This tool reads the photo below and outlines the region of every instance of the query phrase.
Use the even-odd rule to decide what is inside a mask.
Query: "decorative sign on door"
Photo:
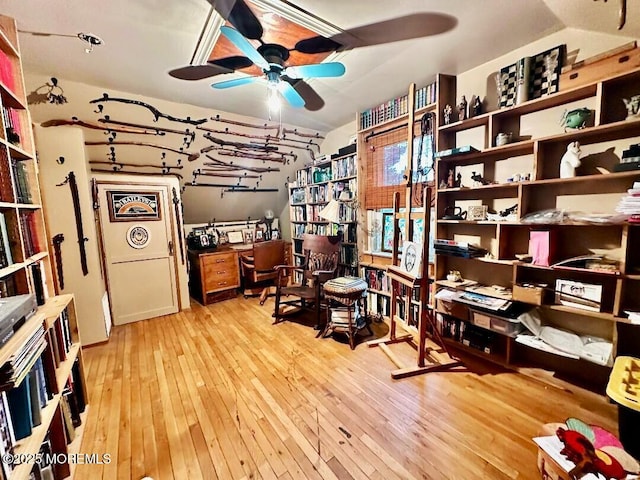
[[[150,220],[161,220],[158,192],[133,192],[107,191],[110,222]]]
[[[141,225],[135,225],[128,229],[126,236],[128,244],[132,247],[137,249],[141,249],[146,247],[149,243],[151,238],[151,233],[145,226]]]

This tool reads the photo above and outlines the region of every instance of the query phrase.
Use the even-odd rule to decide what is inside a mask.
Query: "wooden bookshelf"
[[[35,314],[20,327],[0,349],[0,367],[20,355],[29,355],[28,367],[15,374],[17,384],[5,391],[25,387],[32,399],[44,400],[41,395],[46,390],[48,394],[46,404],[40,410],[40,424],[35,426],[30,414],[13,409],[15,414],[30,417],[10,419],[11,415],[4,417],[9,423],[8,428],[13,428],[13,422],[31,422],[31,433],[13,444],[13,454],[36,455],[48,434],[52,437],[66,439],[65,422],[55,421],[65,416],[61,404],[67,383],[73,377],[73,395],[88,401],[74,299],[72,295],[55,296],[48,237],[45,228],[30,117],[27,105],[15,19],[0,14],[0,107],[4,111],[0,121],[0,208],[4,221],[0,232],[6,231],[7,240],[0,238],[1,257],[0,270],[0,296],[27,294],[35,294],[39,305]],[[10,475],[11,480],[27,480],[34,462],[16,465]],[[67,454],[74,445],[80,445],[82,430],[77,430],[74,444],[54,449],[53,454]],[[7,263],[7,244],[12,261]],[[12,72],[13,77],[7,82],[7,72]],[[3,443],[1,448],[4,453],[8,445]],[[66,466],[59,471],[67,471],[70,466]],[[18,135],[11,137],[10,130]],[[76,367],[79,375],[73,375]],[[86,412],[80,419],[86,419]]]

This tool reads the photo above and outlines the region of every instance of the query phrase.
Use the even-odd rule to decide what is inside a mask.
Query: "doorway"
[[[115,183],[98,183],[101,232],[108,289],[112,308],[114,325],[119,325],[178,312],[179,308],[175,252],[168,186],[143,184]]]

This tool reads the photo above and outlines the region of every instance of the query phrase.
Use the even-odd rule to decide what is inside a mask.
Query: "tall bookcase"
[[[441,287],[456,287],[444,279],[450,270],[458,270],[465,279],[485,285],[499,285],[507,290],[482,289],[484,295],[536,305],[552,325],[584,335],[603,338],[613,343],[615,355],[629,354],[637,356],[640,333],[628,318],[626,312],[639,310],[640,263],[637,251],[640,227],[633,223],[606,223],[596,218],[591,222],[577,218],[556,222],[552,219],[534,224],[522,223],[522,218],[531,213],[551,209],[586,212],[612,212],[634,182],[640,181],[640,170],[614,171],[621,152],[640,140],[640,119],[628,119],[623,100],[635,94],[640,80],[640,68],[632,69],[575,87],[560,85],[560,92],[438,127],[438,149],[445,150],[472,145],[477,151],[439,158],[437,162],[437,238],[477,244],[489,252],[487,257],[469,259],[437,254],[436,271]],[[556,370],[600,380],[607,378],[609,369],[590,362],[588,357],[572,358],[541,351],[516,341],[515,335],[503,332],[459,307],[454,317],[463,322],[451,326],[455,343],[459,325],[491,330],[491,349],[468,351],[511,367],[531,360]],[[516,255],[528,252],[531,234],[540,230],[550,237],[550,264],[583,255],[601,254],[617,263],[612,269],[573,268],[536,265],[519,261]],[[601,287],[599,308],[588,310],[556,301],[552,292],[558,280]],[[563,111],[578,108],[591,109],[591,123],[580,129],[565,129],[547,120],[561,117]],[[560,163],[569,143],[580,142],[582,153],[582,164],[574,178],[560,178]],[[444,218],[453,206],[465,211],[472,207],[499,211],[514,207],[515,212],[508,217],[452,219]],[[500,132],[512,132],[513,142],[496,146],[496,138]],[[456,79],[448,78],[449,103],[455,103]],[[550,289],[530,296],[535,289],[523,290],[522,285],[548,285]],[[471,178],[472,171],[481,173],[487,184],[474,183]],[[447,178],[459,175],[463,185],[447,185]]]
[[[0,465],[0,477],[15,480],[28,479],[33,468],[50,470],[55,479],[67,478],[72,472],[73,464],[44,464],[37,467],[27,460],[37,455],[78,453],[86,411],[87,395],[74,299],[72,295],[55,296],[48,242],[42,208],[31,122],[27,102],[15,19],[0,15],[0,142],[0,298],[32,293],[39,304],[35,313],[14,329],[13,333],[0,348],[0,451],[4,460]],[[13,466],[4,454],[14,455]]]
[[[31,292],[36,294],[39,304],[43,304],[49,293],[53,293],[54,288],[38,180],[38,167],[36,162],[31,123],[24,86],[21,61],[17,40],[17,29],[14,19],[0,15],[0,107],[2,111],[0,137],[0,297]]]
[[[342,155],[333,155],[329,158],[324,158],[297,171],[295,181],[289,184],[289,196],[293,254],[295,264],[299,264],[304,257],[302,253],[302,237],[304,233],[323,235],[336,235],[341,228],[343,235],[341,254],[338,271],[339,275],[358,276],[357,223],[358,199],[357,176],[357,156],[355,152]],[[340,201],[340,224],[331,223],[319,217],[319,212],[333,199],[338,200],[343,192],[349,192]],[[299,281],[298,277],[294,275],[294,281]]]

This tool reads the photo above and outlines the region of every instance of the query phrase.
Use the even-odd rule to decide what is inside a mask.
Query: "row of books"
[[[368,128],[384,122],[401,116],[407,114],[409,110],[408,99],[408,95],[406,94],[390,100],[360,113],[360,129]],[[414,109],[419,109],[423,108],[430,104],[435,103],[437,95],[437,87],[435,82],[432,83],[417,90],[416,89]]]
[[[343,191],[348,191],[349,195],[349,199],[355,199],[357,195],[357,180],[358,179],[354,178],[347,181],[338,181],[333,184],[333,199],[339,199]]]
[[[311,183],[312,183],[311,170],[309,169],[301,169],[296,172],[296,179],[295,184],[291,185],[293,187],[303,187]]]
[[[436,325],[441,335],[445,338],[449,338],[464,345],[481,351],[488,354],[495,353],[496,347],[498,340],[498,334],[459,319],[446,315],[438,313],[436,316]]]
[[[306,220],[306,211],[304,206],[292,206],[291,209],[291,220],[295,222],[295,221],[300,222],[305,222]]]
[[[44,327],[41,326],[28,337],[23,342],[0,368],[0,390],[8,390],[19,386],[34,366],[40,359],[47,346],[47,341]]]
[[[14,62],[10,56],[6,53],[0,49],[0,82],[8,89],[13,92],[15,88],[15,79],[16,77],[14,67]]]
[[[387,275],[385,270],[376,269],[374,268],[362,267],[362,271],[361,275],[365,280],[367,284],[369,289],[390,293],[392,288],[391,279]]]
[[[465,242],[461,242],[444,239],[436,239],[434,242],[435,253],[439,255],[445,255],[466,258],[471,258],[484,256],[487,252],[483,249],[475,245]]]
[[[301,223],[296,223],[292,225],[293,227],[293,237],[296,238],[301,238],[305,232],[306,226],[305,224]]]
[[[388,296],[379,294],[375,292],[367,291],[367,306],[368,312],[375,315],[379,315],[387,317],[390,315],[390,299]]]
[[[11,240],[9,236],[6,216],[4,212],[0,212],[0,268],[5,268],[13,264],[14,261],[11,249]]]
[[[337,179],[353,176],[357,174],[357,169],[356,156],[355,154],[348,157],[343,158],[335,161],[333,165],[333,177]]]
[[[6,202],[10,203],[14,202],[13,183],[10,165],[9,152],[7,148],[0,148],[0,202]]]
[[[357,225],[355,224],[348,224],[344,226],[343,231],[343,240],[342,238],[343,243],[356,243],[357,241]]]
[[[325,221],[319,215],[320,211],[324,208],[324,205],[306,205],[306,218],[308,222],[318,222]]]
[[[308,196],[307,201],[310,203],[314,203],[327,202],[327,195],[328,189],[324,184],[319,186],[311,186],[308,191]]]
[[[301,187],[300,188],[296,188],[292,189],[291,194],[290,203],[293,204],[302,204],[306,202],[306,189]]]
[[[7,141],[15,145],[20,146],[22,137],[22,127],[19,112],[12,108],[7,108],[3,106],[2,111],[6,137]]]
[[[340,263],[347,265],[355,265],[358,263],[358,259],[357,250],[355,245],[342,245],[340,252]]]
[[[5,278],[0,279],[0,298],[2,298],[16,295],[18,290],[17,288],[16,281],[15,277],[10,276]]]
[[[8,391],[0,393],[0,455],[14,454],[17,442],[31,435],[33,428],[42,424],[42,411],[53,398],[44,370],[42,358],[38,358],[32,369],[20,384]],[[61,393],[59,407],[63,425],[63,431],[50,429],[39,449],[40,454],[33,466],[30,478],[60,480],[66,478],[70,475],[69,465],[57,463],[52,465],[51,457],[58,453],[66,453],[66,446],[72,442],[76,435],[76,430],[82,423],[81,414],[86,410],[86,401],[80,375],[79,364],[76,359],[64,389]],[[0,478],[10,480],[15,466],[12,462],[3,461],[0,470]]]
[[[12,168],[14,175],[16,191],[16,202],[19,203],[29,204],[33,203],[31,192],[28,169],[25,161],[16,160],[12,160]]]
[[[42,251],[40,241],[37,234],[36,219],[36,212],[24,212],[20,214],[19,219],[23,235],[23,240],[26,257],[30,257]]]

